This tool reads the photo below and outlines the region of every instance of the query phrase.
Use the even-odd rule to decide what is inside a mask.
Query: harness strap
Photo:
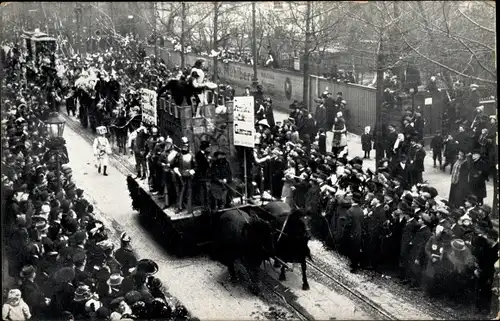
[[[284,223],[283,224],[282,229],[281,227],[280,233],[277,240],[278,243],[280,239],[283,234],[285,228],[289,218],[291,214],[288,214],[286,218]]]

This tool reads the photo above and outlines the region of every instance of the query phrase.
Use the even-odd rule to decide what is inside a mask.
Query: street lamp
[[[57,112],[54,112],[50,113],[49,118],[45,121],[45,125],[50,138],[62,138],[65,126],[65,120],[64,120],[60,118],[58,113]]]
[[[54,156],[56,160],[56,164],[57,190],[59,193],[61,185],[60,174],[61,161],[60,154],[66,152],[65,146],[65,142],[63,138],[63,134],[65,126],[65,120],[60,118],[59,114],[56,112],[51,112],[47,120],[45,120],[45,126],[47,133],[49,137],[48,148],[49,146],[48,154],[49,158]],[[67,156],[64,158],[66,159],[65,163],[67,163]]]

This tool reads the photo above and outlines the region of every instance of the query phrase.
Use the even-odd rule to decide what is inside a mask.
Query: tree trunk
[[[256,40],[256,3],[252,1],[252,44],[253,66],[253,75],[252,84],[255,91],[258,84],[257,68],[258,62],[258,58]]]
[[[213,50],[216,51],[218,50],[218,26],[219,4],[216,0],[214,3],[214,19],[213,21],[214,25],[213,44]],[[213,59],[213,81],[218,84],[218,59],[216,55]]]
[[[309,93],[309,59],[310,41],[311,33],[310,35],[311,23],[310,19],[311,13],[311,2],[307,0],[306,19],[306,24],[305,45],[304,56],[303,61],[304,59],[303,80],[303,102],[309,109],[309,103],[308,99]]]
[[[182,2],[181,17],[181,40],[180,38],[181,46],[181,69],[184,69],[185,67],[185,50],[184,46],[185,36],[185,18],[186,20],[185,11],[185,6],[186,6],[185,2]]]
[[[384,56],[383,52],[384,48],[382,34],[380,34],[379,41],[376,64],[376,123],[375,127],[376,139],[375,143],[376,151],[376,168],[384,156],[383,141],[383,129],[384,125],[382,122],[382,112],[383,94],[384,90],[383,85],[384,71],[383,73],[384,63]]]

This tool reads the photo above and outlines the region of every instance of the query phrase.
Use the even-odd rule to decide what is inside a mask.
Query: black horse
[[[258,270],[263,261],[267,260],[273,255],[273,239],[271,227],[269,223],[261,219],[250,210],[246,212],[239,209],[231,209],[222,213],[219,219],[214,222],[214,241],[215,246],[214,251],[219,261],[228,267],[232,282],[237,279],[234,263],[239,260],[249,274],[251,284],[250,289],[254,294],[258,294],[260,291],[257,281]]]
[[[264,206],[264,209],[270,213],[274,218],[273,228],[277,230],[275,234],[275,243],[276,257],[284,262],[291,263],[301,263],[302,279],[303,283],[302,290],[309,290],[309,286],[306,274],[306,258],[312,260],[308,243],[311,237],[310,218],[304,210],[292,210],[286,203],[280,202],[271,202]],[[281,269],[279,279],[281,281],[286,280],[285,270],[285,266],[281,264]],[[275,261],[275,267],[279,267],[280,263]]]

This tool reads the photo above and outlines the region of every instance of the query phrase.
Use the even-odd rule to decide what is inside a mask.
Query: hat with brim
[[[125,299],[126,303],[130,306],[137,302],[142,300],[142,296],[140,292],[136,291],[130,291],[125,295]]]
[[[70,282],[72,282],[75,276],[75,272],[74,272],[73,268],[68,267],[64,267],[55,272],[53,277],[55,281],[59,284]]]
[[[20,273],[20,277],[23,278],[29,277],[30,276],[34,273],[36,272],[36,268],[32,265],[28,265],[23,267]]]
[[[87,301],[91,299],[92,297],[92,295],[90,291],[90,287],[87,285],[79,285],[74,294],[74,301],[77,302]]]
[[[262,126],[269,127],[270,127],[268,122],[267,119],[264,119],[260,120],[257,124]]]
[[[106,282],[109,286],[114,287],[119,287],[121,284],[124,278],[119,274],[112,274]]]
[[[149,275],[153,275],[158,272],[159,267],[158,267],[157,263],[149,259],[142,259],[137,263],[136,270],[137,272],[142,273]]]
[[[464,240],[460,239],[455,239],[451,241],[451,246],[453,251],[458,252],[462,252],[466,250],[466,246]]]

